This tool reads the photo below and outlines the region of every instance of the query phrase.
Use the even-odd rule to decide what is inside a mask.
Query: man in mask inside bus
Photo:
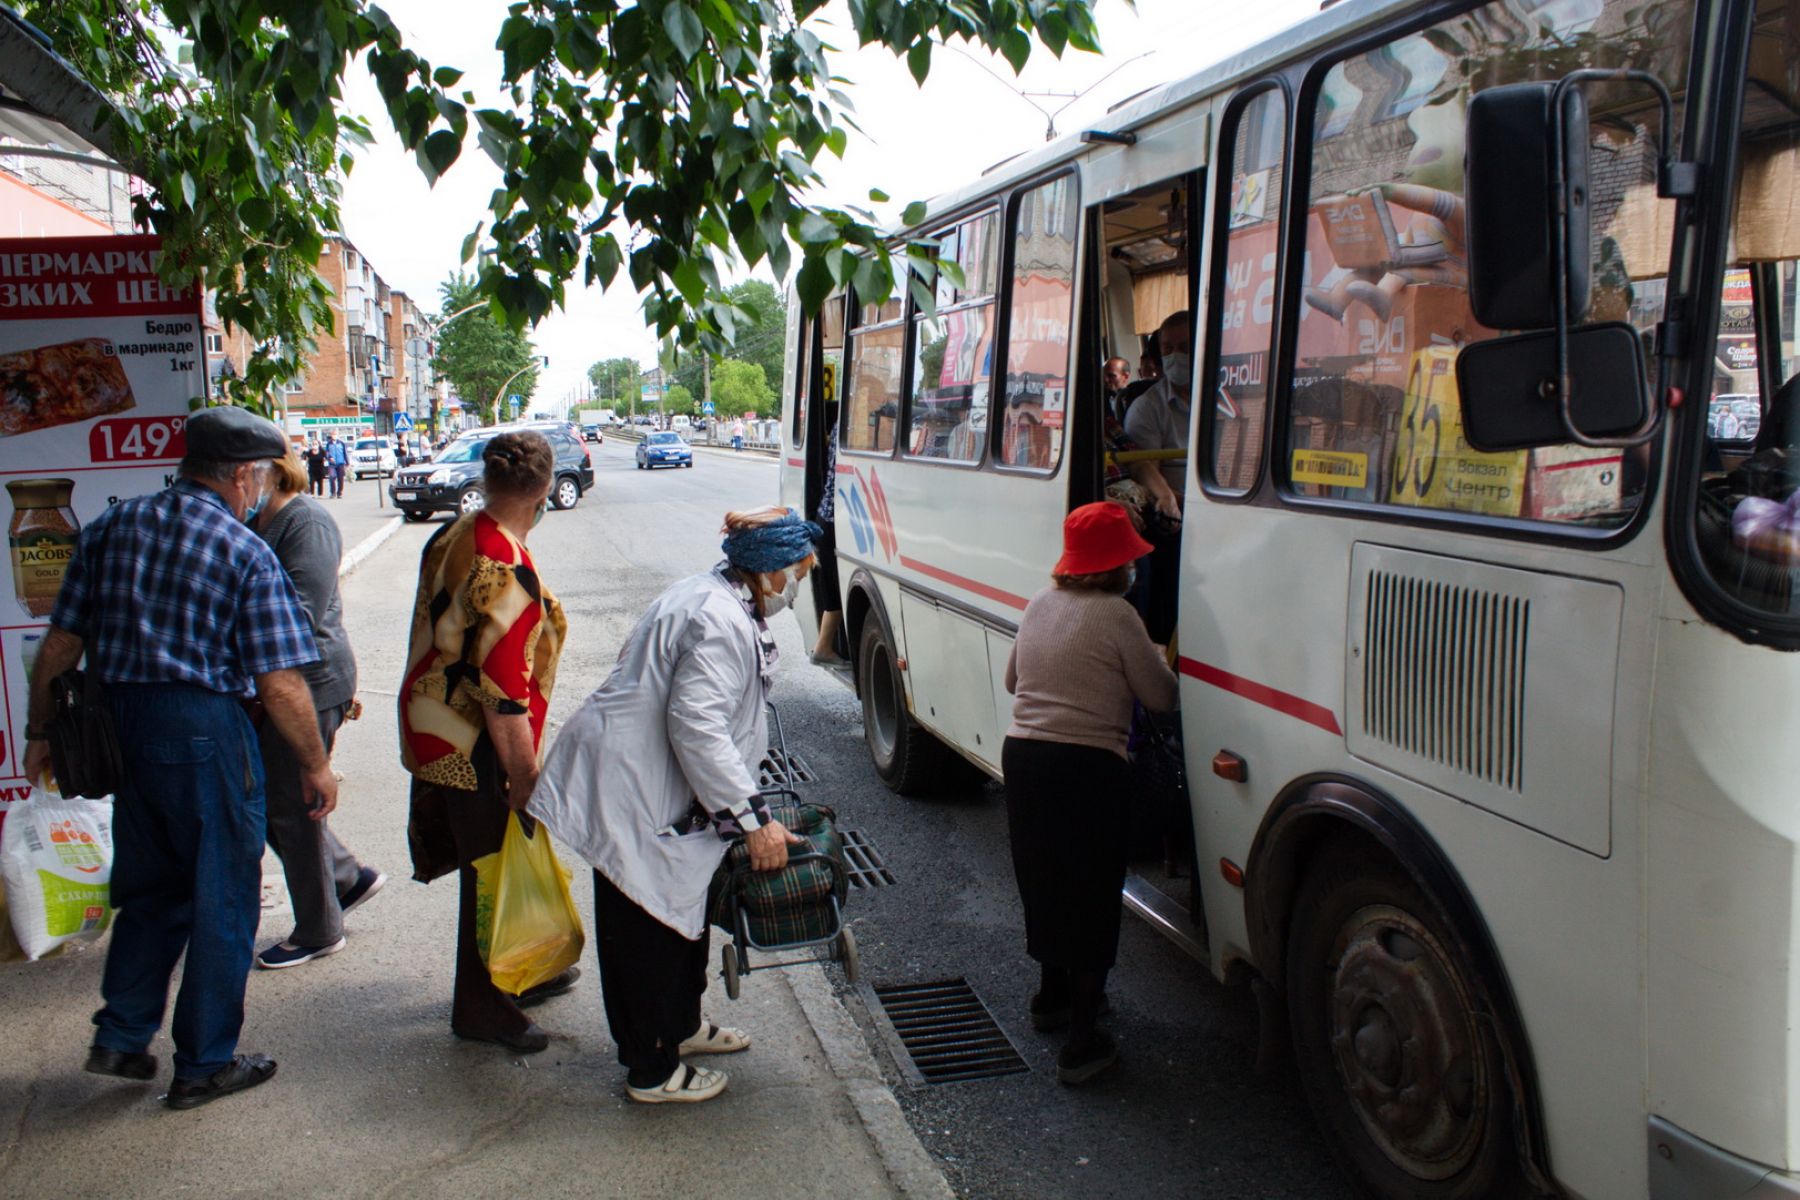
[[[1192,320],[1186,309],[1168,316],[1158,329],[1157,344],[1161,359],[1161,376],[1156,385],[1130,405],[1125,424],[1127,436],[1141,450],[1187,451],[1190,419]],[[1152,640],[1163,645],[1174,634],[1177,612],[1180,530],[1165,527],[1146,530],[1154,551],[1140,564],[1143,615]],[[1185,457],[1171,457],[1160,462],[1163,479],[1176,498],[1184,496]]]
[[[1131,405],[1126,417],[1126,431],[1130,439],[1142,450],[1186,450],[1191,409],[1192,350],[1192,321],[1188,310],[1180,310],[1167,317],[1159,328],[1157,336],[1162,372],[1157,384]],[[1171,458],[1161,463],[1165,478],[1177,496],[1183,495],[1186,463],[1180,458]]]

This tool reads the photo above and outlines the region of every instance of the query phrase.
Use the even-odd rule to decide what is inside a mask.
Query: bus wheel
[[[1527,1195],[1520,1176],[1511,1119],[1512,1099],[1497,1031],[1475,1012],[1473,974],[1430,898],[1398,868],[1374,860],[1359,844],[1330,847],[1310,867],[1295,903],[1288,958],[1288,999],[1294,1048],[1307,1096],[1337,1161],[1375,1196],[1400,1200],[1470,1200]]]
[[[858,677],[861,693],[865,739],[878,774],[893,791],[903,795],[922,795],[940,785],[948,748],[914,720],[906,704],[904,681],[888,634],[879,618],[872,614],[863,627],[858,654]]]

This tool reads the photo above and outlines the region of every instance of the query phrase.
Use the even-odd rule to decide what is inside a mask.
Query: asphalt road
[[[1110,1027],[1122,1046],[1120,1067],[1085,1089],[1062,1087],[1053,1075],[1057,1039],[1033,1032],[1024,1014],[1037,969],[1026,957],[999,788],[991,784],[924,801],[896,797],[879,782],[863,748],[858,702],[837,678],[808,664],[795,622],[776,620],[784,660],[774,696],[785,714],[791,745],[819,776],[807,795],[835,806],[843,826],[859,830],[874,844],[897,880],[894,886],[852,893],[849,911],[860,945],[865,985],[965,978],[985,1000],[1031,1068],[1026,1074],[934,1086],[911,1084],[896,1066],[861,993],[836,978],[914,1128],[960,1192],[979,1197],[1116,1196],[1291,1197],[1319,1200],[1351,1194],[1326,1155],[1289,1065],[1256,1073],[1257,1014],[1248,990],[1218,985],[1205,970],[1128,914],[1112,983]],[[572,512],[550,513],[531,539],[541,572],[567,607],[571,629],[551,718],[563,717],[606,674],[635,615],[667,582],[715,563],[722,512],[768,502],[776,495],[776,463],[761,456],[700,451],[694,468],[637,472],[628,444],[611,442],[593,451],[597,485]],[[395,542],[420,542],[434,525],[404,527]]]

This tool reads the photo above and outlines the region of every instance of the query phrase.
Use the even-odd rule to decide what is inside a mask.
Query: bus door
[[[844,295],[840,292],[827,299],[818,317],[801,316],[798,298],[790,295],[787,361],[792,365],[784,397],[780,492],[781,502],[817,522],[825,529],[815,569],[796,603],[796,613],[810,646],[817,637],[820,613],[841,610],[841,588],[835,555],[835,519],[834,456],[830,443],[835,435],[837,383],[842,366]]]

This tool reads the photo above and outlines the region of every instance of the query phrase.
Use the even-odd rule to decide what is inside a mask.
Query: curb
[[[955,1195],[943,1173],[912,1130],[847,1009],[840,1003],[821,965],[808,965],[781,972],[823,1049],[832,1072],[842,1084],[895,1189],[909,1200],[952,1200]]]
[[[338,574],[340,578],[349,574],[397,531],[403,522],[402,518],[396,514],[385,524],[367,536],[347,553],[341,561]]]

